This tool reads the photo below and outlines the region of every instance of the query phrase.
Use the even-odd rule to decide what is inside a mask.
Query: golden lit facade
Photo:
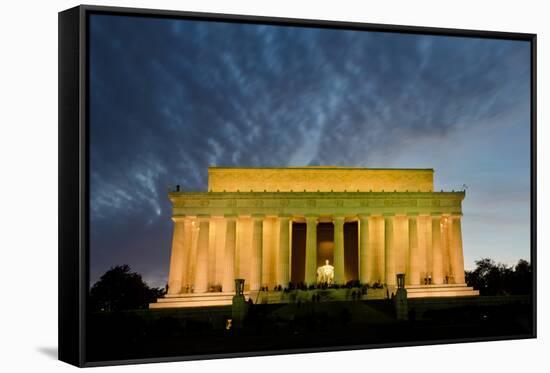
[[[314,285],[317,281],[317,270],[328,261],[334,266],[334,284],[343,285],[351,281],[384,287],[390,295],[396,288],[396,274],[404,273],[409,297],[478,295],[477,291],[465,286],[462,235],[462,201],[466,195],[463,191],[437,192],[433,190],[434,171],[430,169],[376,169],[332,167],[260,168],[213,168],[208,169],[208,192],[176,191],[168,194],[173,206],[174,226],[167,295],[150,306],[154,308],[230,304],[236,278],[244,278],[246,295],[257,301],[261,292],[268,293],[273,289],[285,288],[292,284]],[[285,301],[283,296],[267,298],[263,301]]]

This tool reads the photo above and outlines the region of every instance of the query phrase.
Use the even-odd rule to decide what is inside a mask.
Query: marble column
[[[195,224],[193,218],[186,218],[184,224],[184,264],[182,280],[182,291],[188,291],[189,287],[192,282],[192,278],[190,278],[191,268],[192,254],[193,232]]]
[[[373,272],[371,276],[373,282],[377,282],[382,284],[386,283],[385,272],[385,231],[384,227],[385,223],[385,220],[383,216],[377,216],[375,217],[371,217],[370,224],[374,229],[371,229],[372,235],[369,239],[369,243],[372,248],[372,252],[375,257],[373,261],[375,263]]]
[[[452,272],[455,284],[464,284],[465,282],[464,264],[463,249],[462,239],[461,224],[461,215],[453,215],[450,220],[452,225],[451,254],[451,258]]]
[[[369,245],[369,217],[366,215],[359,215],[359,230],[360,234],[359,241],[359,279],[362,284],[365,284],[374,282],[372,278],[372,273],[374,266],[374,260],[373,249],[372,245]]]
[[[433,263],[432,274],[432,283],[438,285],[443,284],[444,280],[443,275],[443,257],[441,241],[441,216],[438,214],[432,216],[432,259]]]
[[[443,273],[444,283],[447,283],[446,279],[448,280],[451,273],[450,243],[451,228],[450,225],[450,217],[443,215],[441,219],[441,246],[443,269]]]
[[[418,224],[416,215],[410,215],[408,220],[409,226],[409,258],[406,278],[406,282],[411,285],[420,285],[420,262],[421,260],[419,251],[418,236]]]
[[[307,285],[316,284],[317,258],[317,216],[306,216],[307,229],[306,234],[306,249],[305,272],[305,281]]]
[[[400,214],[394,218],[394,247],[395,269],[396,274],[402,273],[407,275],[409,266],[409,227],[408,216]]]
[[[273,228],[273,219],[266,217],[263,223],[262,259],[261,282],[262,287],[266,286],[270,287],[273,286],[272,274],[274,270],[272,270],[274,261],[273,258],[273,254],[275,250],[273,248],[274,239]]]
[[[222,286],[222,290],[225,292],[234,292],[235,284],[234,282],[235,278],[235,263],[236,229],[236,215],[225,215],[226,223],[226,229],[224,253],[224,274]]]
[[[171,252],[168,285],[168,295],[177,294],[181,293],[183,285],[185,258],[185,217],[173,217],[174,224],[172,248]]]
[[[334,284],[344,284],[345,282],[344,252],[344,232],[343,228],[345,220],[345,216],[335,216],[333,224],[334,224],[334,252]]]
[[[283,286],[283,288],[288,286],[289,280],[289,265],[290,251],[289,244],[290,236],[289,232],[290,226],[290,216],[281,215],[279,218],[279,250],[278,255],[277,278],[277,285]]]
[[[259,290],[261,285],[262,263],[262,258],[263,224],[263,215],[252,215],[252,253],[250,275],[250,290],[253,291]]]
[[[395,253],[394,240],[394,216],[387,214],[384,217],[384,225],[385,247],[385,279],[387,285],[396,285]]]
[[[216,249],[218,237],[219,225],[220,220],[216,217],[210,217],[209,222],[209,228],[208,251],[208,261],[207,268],[208,287],[214,285],[218,285],[216,282],[216,270],[217,264]]]
[[[189,291],[193,291],[194,287],[194,283],[196,276],[197,252],[198,245],[199,225],[198,221],[195,217],[191,222],[191,245],[189,253],[188,266],[188,273],[187,277],[189,282],[185,286],[189,285]]]
[[[204,293],[208,291],[208,261],[209,239],[209,217],[200,216],[198,219],[199,225],[196,266],[195,277],[195,293]]]
[[[420,269],[421,280],[421,284],[425,283],[427,278],[432,276],[433,261],[432,242],[432,220],[431,215],[423,215],[419,217],[417,222],[419,229],[420,234],[419,237],[419,247],[421,270]]]

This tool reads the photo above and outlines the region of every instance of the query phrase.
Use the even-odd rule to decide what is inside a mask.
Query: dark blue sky
[[[366,167],[434,168],[436,189],[458,189],[464,184],[469,185],[464,203],[463,233],[466,268],[472,268],[475,260],[485,256],[510,265],[521,258],[530,259],[529,213],[530,167],[530,47],[529,42],[220,23],[99,15],[90,18],[91,248],[91,282],[111,266],[126,263],[144,275],[146,282],[163,287],[167,277],[171,240],[171,210],[167,195],[168,185],[181,184],[186,190],[206,190],[208,166],[277,166],[336,165]]]

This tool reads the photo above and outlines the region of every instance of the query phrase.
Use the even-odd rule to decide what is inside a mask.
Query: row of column
[[[216,255],[210,232],[211,226],[211,220],[208,216],[190,217],[173,217],[174,224],[173,239],[168,282],[168,294],[178,294],[192,291],[196,293],[207,292],[211,286],[215,284],[217,275],[215,269],[220,268],[223,273],[220,284],[224,292],[234,292],[234,279],[241,275],[236,273],[237,263],[241,261],[249,263],[247,283],[251,290],[257,290],[267,283],[266,252],[266,246],[263,241],[264,215],[253,215],[251,221],[251,252],[241,253],[236,249],[237,241],[237,216],[225,216],[225,230],[223,240],[223,253],[221,266],[215,261],[221,257]],[[290,216],[279,216],[278,221],[276,256],[276,272],[274,276],[277,284],[286,285],[290,278]],[[237,257],[238,254],[251,256],[243,260]]]
[[[358,251],[359,279],[361,283],[372,283],[377,282],[395,285],[397,272],[405,272],[408,285],[433,284],[443,284],[451,278],[454,283],[464,283],[464,274],[461,223],[460,215],[399,216],[406,221],[406,230],[401,219],[399,231],[395,229],[396,215],[375,216],[358,215],[359,229]],[[218,264],[210,242],[210,217],[174,217],[174,229],[168,286],[168,294],[176,294],[192,291],[198,293],[207,292],[217,276],[224,292],[233,292],[237,264],[241,259],[237,257],[237,216],[229,215],[225,217],[225,226],[222,262]],[[264,215],[253,215],[252,220],[249,277],[247,281],[251,290],[257,290],[268,283],[269,254],[264,243]],[[275,268],[276,283],[285,286],[290,281],[290,238],[291,216],[278,216],[279,224],[271,226],[278,227],[278,236],[272,243],[276,243]],[[305,283],[312,284],[316,283],[317,259],[317,216],[306,216],[307,229],[306,236]],[[334,216],[334,252],[335,284],[345,283],[344,256],[344,230],[345,216]],[[221,269],[222,274],[216,274],[216,269]],[[422,217],[423,224],[418,223]]]
[[[358,215],[360,226],[359,249],[359,279],[361,283],[381,282],[390,285],[396,285],[396,274],[405,273],[406,284],[412,285],[456,283],[461,284],[465,283],[461,223],[461,215],[448,215],[434,214],[432,215],[386,215],[379,217]]]
[[[459,215],[445,215],[421,216],[429,225],[429,229],[423,229],[424,239],[420,247],[418,215],[401,215],[400,219],[405,219],[408,226],[406,230],[396,231],[394,227],[396,215],[381,216],[384,228],[377,230],[370,221],[378,218],[374,216],[359,215],[359,277],[361,283],[373,283],[377,282],[395,285],[397,272],[406,273],[406,281],[408,285],[439,284],[450,282],[464,284],[464,275],[461,220]],[[309,216],[305,218],[307,223],[306,244],[306,267],[305,282],[309,284],[316,282],[317,254],[316,228],[317,217]],[[334,228],[334,255],[333,264],[335,271],[335,283],[341,284],[346,282],[344,266],[344,237],[343,228],[346,216],[334,216],[333,220]],[[400,269],[397,265],[398,261],[404,263]],[[444,246],[442,235],[447,238]],[[384,236],[380,241],[379,233]]]

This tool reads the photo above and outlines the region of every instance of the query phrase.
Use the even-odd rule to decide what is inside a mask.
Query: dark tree
[[[479,290],[481,295],[498,295],[521,294],[530,294],[532,289],[532,272],[530,263],[521,259],[515,267],[509,267],[500,263],[496,264],[492,259],[484,258],[476,262],[476,269],[472,271],[466,271],[466,281],[469,286],[473,286],[475,289]]]
[[[519,260],[514,269],[514,293],[522,293],[531,294],[532,291],[533,281],[532,267],[530,263],[524,260]]]
[[[159,297],[164,295],[164,290],[157,288],[150,288],[142,279],[141,275],[132,271],[129,265],[120,265],[111,268],[92,286],[89,299],[89,306],[92,311],[117,311],[147,308],[148,304],[155,301]]]

